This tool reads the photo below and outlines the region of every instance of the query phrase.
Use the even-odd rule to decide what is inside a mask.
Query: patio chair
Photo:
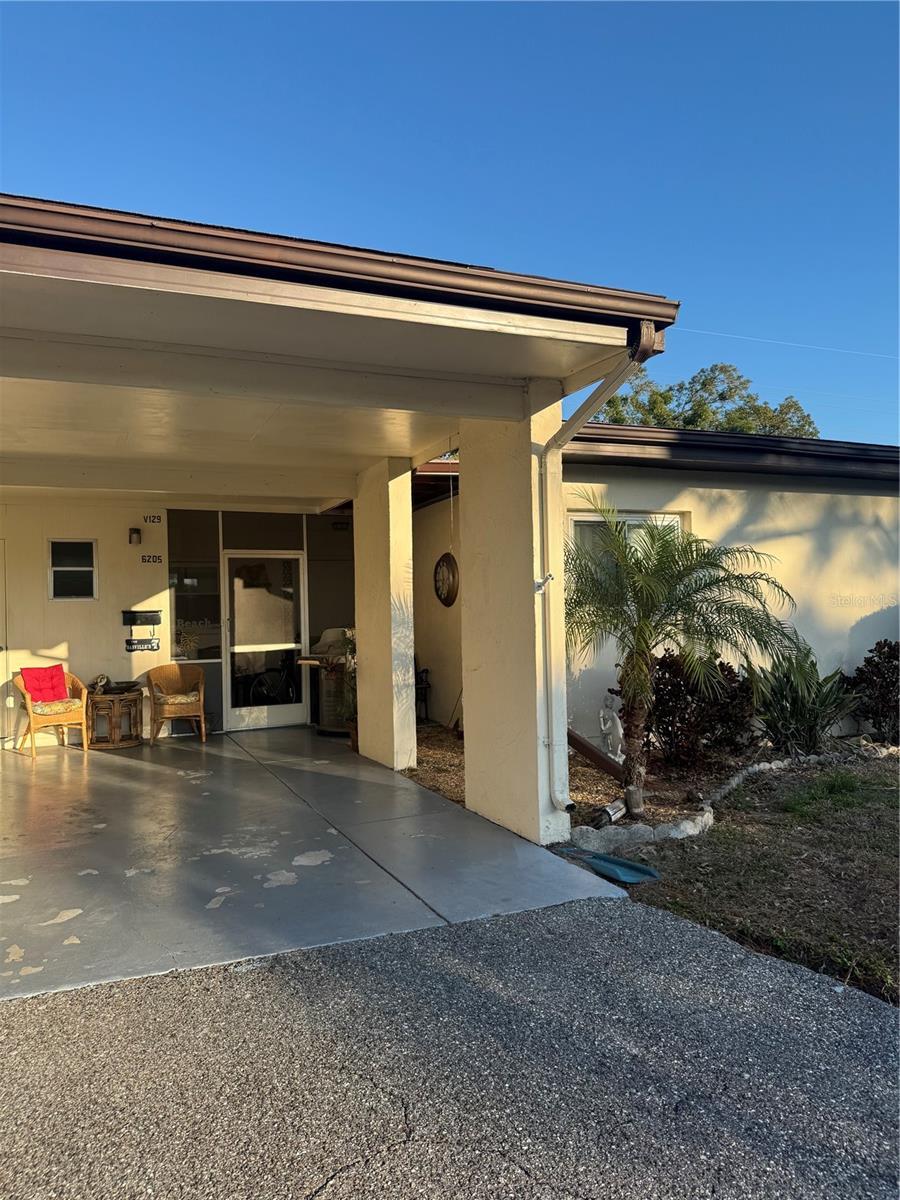
[[[146,676],[150,694],[151,710],[151,745],[154,745],[165,720],[189,719],[196,729],[198,725],[202,742],[206,742],[206,725],[204,707],[205,676],[202,667],[190,664],[175,663],[149,669]]]
[[[30,692],[22,672],[14,676],[13,683],[22,696],[22,708],[27,716],[27,724],[15,749],[21,750],[24,746],[26,738],[30,736],[32,760],[36,758],[36,731],[45,728],[55,728],[59,745],[66,745],[66,729],[75,726],[80,726],[83,752],[87,752],[89,748],[87,729],[87,689],[80,679],[72,673],[60,670],[57,674],[52,668],[34,668],[25,670],[35,694]],[[67,695],[53,698],[43,698],[46,692],[39,681],[56,676],[61,691],[63,686]]]

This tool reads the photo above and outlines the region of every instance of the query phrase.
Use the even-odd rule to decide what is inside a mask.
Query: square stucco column
[[[556,769],[557,791],[568,797],[563,589],[564,514],[560,456],[557,451],[548,462],[548,569],[555,579],[541,590],[541,513],[539,451],[560,425],[560,404],[556,404],[521,422],[463,421],[460,430],[460,584],[466,801],[467,807],[543,845],[569,836],[570,818],[551,801],[551,765]],[[554,737],[548,731],[548,680],[553,691]],[[550,618],[549,654],[545,659],[544,604]]]
[[[388,459],[360,474],[354,508],[355,610],[358,667],[357,692],[360,753],[398,771],[416,766],[415,680],[414,667],[411,476],[409,460]]]

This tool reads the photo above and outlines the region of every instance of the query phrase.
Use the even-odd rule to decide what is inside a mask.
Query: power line
[[[896,361],[899,356],[887,354],[833,347],[827,347],[738,334],[687,328],[680,326],[676,326],[674,332],[690,333],[707,336],[714,336],[772,344],[795,348],[887,359]]]

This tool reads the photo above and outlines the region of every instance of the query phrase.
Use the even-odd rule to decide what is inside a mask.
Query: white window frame
[[[665,512],[657,511],[645,512],[630,511],[617,513],[618,519],[630,528],[652,523],[684,527],[683,513],[679,512]],[[604,522],[606,518],[600,514],[592,511],[581,512],[577,511],[569,511],[569,531],[571,540],[575,540],[575,528],[577,524],[582,524]]]
[[[50,600],[54,602],[89,602],[96,601],[99,597],[98,582],[98,546],[97,539],[83,537],[67,538],[52,537],[47,539],[48,583],[48,595]],[[53,545],[58,543],[90,543],[92,547],[92,565],[90,569],[92,574],[92,596],[54,596],[54,576],[56,572],[77,571],[83,571],[89,569],[84,567],[53,567],[52,552]]]

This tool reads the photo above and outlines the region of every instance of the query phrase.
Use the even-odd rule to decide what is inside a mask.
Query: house
[[[567,536],[578,538],[598,517],[584,499],[585,488],[629,521],[675,520],[702,537],[725,544],[749,544],[773,556],[772,572],[789,590],[798,604],[791,620],[814,649],[823,672],[839,667],[851,672],[879,638],[898,639],[898,447],[835,441],[682,431],[588,423],[562,451]],[[465,467],[441,461],[420,467],[414,482],[415,630],[419,658],[431,667],[431,709],[438,721],[457,716],[461,686],[459,614],[438,604],[430,593],[426,572],[442,546],[462,544],[457,514],[463,504],[467,487]],[[599,713],[615,680],[615,651],[610,646],[595,658],[570,662],[567,699],[569,723],[585,737],[599,742]]]
[[[647,358],[661,351],[679,306],[665,297],[23,197],[0,198],[0,323],[3,332],[0,425],[0,666],[2,734],[9,744],[20,718],[11,678],[21,667],[59,662],[82,678],[143,679],[148,669],[178,658],[203,664],[212,724],[227,730],[303,724],[310,719],[310,668],[297,664],[324,630],[353,622],[357,630],[359,741],[361,753],[397,771],[415,764],[415,562],[411,472],[449,450],[457,450],[466,483],[458,504],[459,660],[467,717],[466,782],[468,807],[538,843],[567,835],[566,675],[561,584],[565,521],[560,449],[575,428]],[[592,386],[592,399],[567,423],[561,418],[563,397]]]

